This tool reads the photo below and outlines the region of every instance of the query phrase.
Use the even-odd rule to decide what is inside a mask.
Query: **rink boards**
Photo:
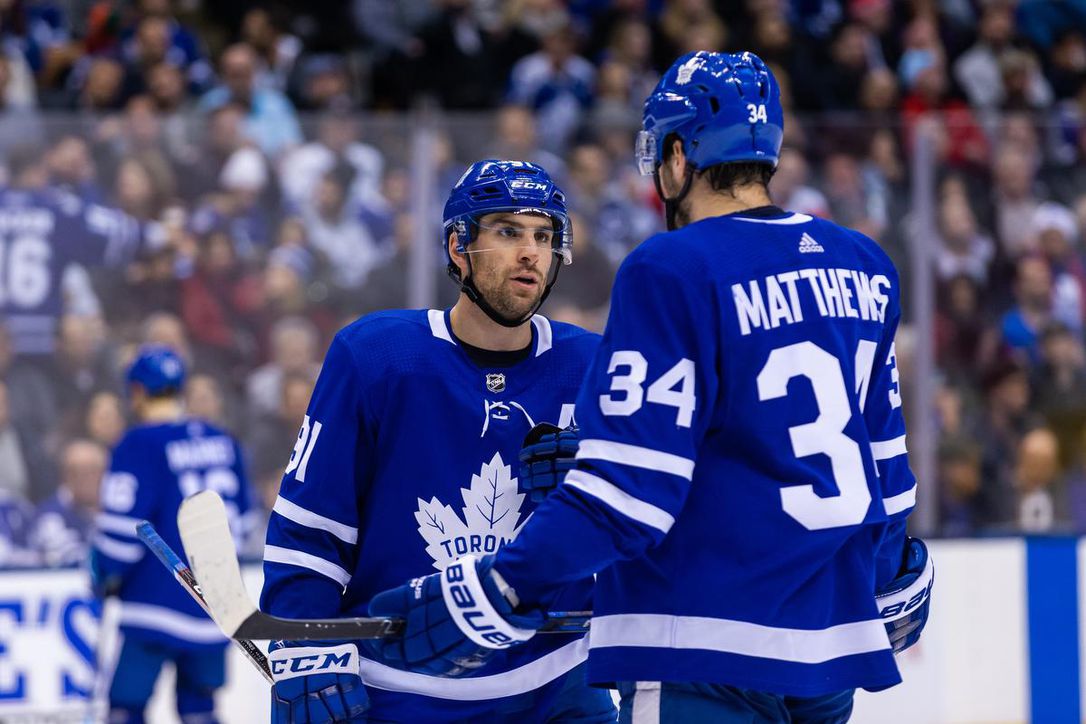
[[[1082,693],[1086,691],[1086,624],[1082,602],[1086,601],[1086,539],[1032,538],[932,542],[930,547],[937,566],[931,620],[922,642],[899,658],[906,683],[877,695],[859,694],[854,721],[887,723],[944,722],[1082,722]],[[116,611],[109,605],[103,615],[88,597],[83,571],[0,572],[0,722],[87,721],[95,716],[95,661],[98,637],[103,636],[103,656],[108,659]],[[238,724],[267,722],[267,684],[240,655],[230,655],[229,685],[218,700],[223,720]],[[163,677],[150,713],[152,722],[173,722],[170,680]],[[247,582],[255,594],[260,588],[260,567],[246,567]]]

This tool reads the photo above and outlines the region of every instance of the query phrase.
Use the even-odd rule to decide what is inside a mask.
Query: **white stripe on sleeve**
[[[327,577],[346,587],[351,578],[351,574],[341,567],[317,556],[292,549],[284,548],[276,546],[266,545],[264,551],[264,561],[286,564],[308,569]]]
[[[874,458],[877,461],[890,459],[907,453],[905,434],[889,440],[871,442],[871,447]]]
[[[345,542],[354,545],[357,541],[358,529],[341,523],[308,510],[280,496],[276,501],[273,508],[274,512],[293,522],[306,527],[325,531]]]
[[[102,512],[95,515],[95,524],[98,529],[107,532],[118,535],[123,535],[135,538],[137,534],[136,528],[141,521],[132,517]]]
[[[577,460],[586,459],[607,461],[675,475],[689,480],[692,479],[695,462],[690,459],[649,448],[605,440],[588,439],[581,441],[577,455]]]
[[[568,473],[563,484],[576,488],[600,500],[618,512],[631,519],[658,530],[666,534],[674,523],[674,517],[664,510],[632,496],[604,479],[581,470],[573,470]]]
[[[915,483],[910,489],[902,493],[883,499],[883,505],[885,510],[888,515],[893,515],[908,509],[914,506],[916,502],[917,487]]]
[[[103,534],[99,534],[93,539],[93,544],[96,549],[108,557],[122,562],[133,563],[141,560],[146,549],[141,543],[127,543],[116,541]]]

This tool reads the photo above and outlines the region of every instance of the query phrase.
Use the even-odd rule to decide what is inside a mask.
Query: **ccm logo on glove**
[[[273,651],[268,657],[273,676],[278,681],[318,673],[339,673],[357,675],[359,666],[357,658],[357,647],[351,643],[333,647],[312,647],[286,648]]]

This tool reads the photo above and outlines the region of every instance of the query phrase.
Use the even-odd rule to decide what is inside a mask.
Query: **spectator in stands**
[[[1003,341],[1007,346],[1021,354],[1022,361],[1031,365],[1038,363],[1040,359],[1039,336],[1043,329],[1052,321],[1053,286],[1051,269],[1045,260],[1038,256],[1025,256],[1017,263],[1014,285],[1015,306],[1003,315],[1001,323]]]
[[[500,27],[488,27],[480,17],[476,3],[471,0],[438,0],[438,13],[421,28],[407,50],[413,60],[414,77],[409,87],[434,97],[443,108],[461,110],[493,108],[501,100],[512,62],[536,47],[534,39],[515,28],[507,30]],[[412,98],[402,99],[410,104]]]
[[[1017,451],[1017,461],[1015,469],[1016,509],[1017,528],[1026,533],[1044,533],[1069,527],[1069,516],[1066,506],[1060,498],[1063,492],[1060,477],[1058,438],[1048,428],[1039,428],[1026,433],[1022,438]]]
[[[961,437],[944,438],[939,445],[937,460],[937,476],[940,500],[939,513],[941,534],[950,537],[974,536],[977,532],[977,499],[982,487],[981,472],[981,454],[976,445]]]
[[[373,146],[362,142],[358,118],[340,111],[322,114],[318,122],[317,139],[290,151],[281,161],[279,176],[285,198],[294,208],[302,208],[324,175],[334,170],[346,181],[347,197],[357,204],[372,203],[380,194],[380,186],[384,163],[381,153]]]
[[[246,111],[244,131],[246,138],[255,143],[267,155],[274,158],[302,141],[302,134],[293,106],[284,94],[271,88],[259,88],[256,77],[258,59],[253,49],[245,44],[234,44],[221,53],[220,70],[223,84],[207,92],[199,101],[199,109],[207,113],[228,103],[236,103]]]
[[[201,238],[195,273],[181,282],[181,308],[187,334],[192,340],[200,366],[223,375],[239,373],[246,363],[250,363],[257,357],[257,339],[252,329],[262,302],[259,277],[247,270],[240,261],[234,242],[225,229],[217,228]]]
[[[1050,49],[1047,58],[1047,66],[1046,76],[1052,85],[1054,97],[1059,100],[1071,98],[1086,79],[1086,37],[1081,29],[1067,28]]]
[[[592,102],[595,79],[595,68],[584,58],[577,54],[575,34],[569,25],[552,28],[542,39],[542,50],[520,59],[512,69],[510,80],[509,101],[532,108],[537,117],[541,146],[553,152],[560,152],[569,141]]]
[[[995,245],[991,238],[981,232],[968,197],[963,191],[949,191],[962,188],[955,184],[943,183],[938,206],[938,221],[939,245],[936,254],[936,268],[938,277],[942,280],[948,280],[959,275],[966,275],[982,286],[988,281],[989,269],[995,255]]]
[[[90,536],[93,530],[94,516],[98,509],[99,486],[108,466],[108,451],[100,444],[91,440],[76,438],[62,448],[59,484],[54,494],[38,506],[28,537],[29,547],[36,551],[45,566],[83,565],[89,552]]]
[[[938,367],[954,385],[973,385],[978,370],[987,369],[995,359],[1001,340],[999,333],[992,325],[981,302],[982,286],[978,280],[964,272],[940,281],[937,292],[935,327],[935,356]]]
[[[1039,418],[1030,410],[1031,396],[1027,369],[1012,358],[1003,358],[996,362],[983,374],[982,385],[984,399],[983,414],[975,438],[982,452],[981,489],[976,498],[975,511],[977,527],[982,530],[1006,530],[1016,522],[1015,493],[1014,485],[1016,457],[1020,442],[1025,433],[1037,425]]]
[[[49,383],[54,393],[59,412],[69,430],[77,429],[86,406],[97,393],[103,390],[119,391],[116,357],[107,337],[108,331],[102,319],[65,314],[59,321],[56,348],[47,368]]]
[[[83,428],[83,433],[92,440],[105,447],[111,449],[118,442],[126,427],[125,407],[120,396],[116,393],[103,391],[93,395],[87,405]]]
[[[328,262],[333,283],[342,296],[349,296],[351,291],[362,286],[371,270],[392,252],[392,222],[387,209],[369,207],[347,197],[345,179],[337,169],[325,173],[300,208],[300,214],[312,249],[322,255]]]
[[[1077,445],[1086,429],[1086,351],[1080,338],[1064,325],[1053,322],[1042,331],[1040,343],[1041,362],[1033,373],[1033,392],[1034,406],[1060,442],[1061,456],[1061,467],[1068,470],[1076,461]]]
[[[1022,57],[1022,53],[1014,48],[1014,3],[999,1],[983,5],[977,28],[978,34],[976,42],[953,63],[954,78],[963,89],[971,105],[981,111],[1007,107],[1008,102],[1015,93],[1025,94],[1023,99],[1029,107],[1045,107],[1052,102],[1052,91],[1036,63]],[[1016,78],[1009,77],[1008,72],[1021,74]]]
[[[538,142],[536,117],[528,106],[511,103],[503,106],[495,112],[496,132],[495,142],[487,153],[490,157],[522,160],[536,163],[546,168],[554,179],[564,179],[566,161],[556,154],[541,147]]]
[[[247,448],[255,461],[286,461],[294,445],[316,380],[307,373],[284,375],[280,381],[280,405],[270,414],[264,414],[251,421],[248,426]]]
[[[1054,319],[1081,335],[1086,311],[1086,261],[1076,247],[1077,227],[1075,216],[1071,210],[1053,202],[1045,202],[1038,206],[1033,217],[1033,233],[1036,237],[1035,245],[1039,252],[1048,261],[1053,277],[1053,299],[1052,312]]]
[[[286,31],[286,22],[280,9],[263,6],[258,6],[249,9],[242,18],[240,33],[242,41],[252,48],[259,60],[258,66],[257,81],[261,87],[271,88],[283,93],[288,93],[288,84],[296,62],[303,49],[302,40]]]
[[[139,0],[138,5],[140,19],[155,18],[165,22],[169,30],[169,40],[170,46],[166,53],[165,58],[185,71],[187,81],[193,92],[202,92],[208,88],[212,79],[213,71],[205,56],[197,33],[180,22],[174,13],[173,0]]]
[[[659,218],[654,209],[637,204],[615,173],[606,154],[600,146],[594,143],[586,143],[577,145],[570,153],[569,179],[568,183],[570,208],[583,219],[583,226],[616,268],[621,259],[642,240],[658,230]]]
[[[156,312],[149,315],[143,320],[139,343],[168,346],[179,354],[188,366],[192,367],[194,359],[191,345],[183,323],[178,315],[165,312]]]
[[[25,451],[25,445],[21,435],[13,423],[9,403],[8,386],[0,380],[0,460],[4,461],[0,468],[0,490],[8,495],[28,499],[32,492],[30,468],[34,461]]]
[[[95,164],[91,156],[89,146],[84,138],[74,135],[63,135],[48,150],[46,158],[50,185],[67,191],[88,202],[95,203],[103,203],[106,199],[106,194],[99,182]]]
[[[196,208],[190,220],[191,229],[199,238],[220,230],[232,239],[236,255],[247,264],[265,253],[271,243],[275,217],[275,193],[269,168],[265,159],[256,148],[246,146],[235,151],[222,167],[218,182],[218,190],[204,199]]]
[[[777,169],[770,183],[771,196],[777,205],[788,210],[826,218],[830,218],[830,209],[829,202],[821,191],[809,184],[809,166],[805,156],[794,148],[784,147],[780,156]]]
[[[40,142],[42,137],[41,120],[37,112],[34,98],[26,98],[18,89],[17,81],[14,76],[18,67],[18,59],[14,62],[6,55],[0,54],[0,152],[5,152],[21,144]]]
[[[209,374],[197,373],[189,377],[186,382],[184,392],[185,409],[191,417],[209,422],[215,425],[230,430],[237,428],[227,419],[226,406],[222,389],[215,377]],[[237,417],[232,414],[231,418]]]
[[[995,209],[995,231],[1003,253],[1014,260],[1029,252],[1034,251],[1035,236],[1032,232],[1033,217],[1040,202],[1035,193],[1034,183],[1038,159],[1017,144],[1000,147],[997,151],[993,169],[993,205]]]
[[[73,72],[74,96],[72,105],[79,110],[93,113],[114,110],[120,107],[123,101],[124,68],[118,61],[105,57],[88,58],[83,61],[82,66]]]
[[[319,331],[312,322],[302,317],[293,316],[280,319],[273,326],[270,333],[271,360],[250,373],[246,383],[246,396],[249,409],[249,419],[253,420],[264,415],[272,414],[281,407],[282,380],[288,375],[306,375],[315,380],[320,368],[320,342]]]

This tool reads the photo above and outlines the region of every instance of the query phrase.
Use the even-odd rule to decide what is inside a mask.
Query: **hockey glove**
[[[369,707],[369,699],[359,674],[359,657],[356,645],[352,643],[317,645],[311,642],[289,641],[275,641],[269,648],[269,662],[275,682],[271,691],[271,724],[316,724],[367,721],[366,712]]]
[[[544,614],[538,610],[515,614],[516,594],[493,569],[494,555],[477,560],[470,554],[450,564],[443,572],[412,580],[402,586],[379,593],[371,600],[369,614],[406,619],[406,628],[401,638],[374,641],[367,649],[389,666],[432,675],[454,677],[484,665],[493,652],[527,641],[544,622]]]
[[[906,537],[903,563],[897,577],[875,594],[880,616],[884,621],[894,654],[902,652],[918,641],[928,618],[931,591],[934,581],[934,566],[922,539]]]
[[[519,479],[521,490],[529,495],[532,502],[540,502],[563,480],[566,474],[576,466],[575,458],[579,444],[578,429],[572,426],[564,430],[549,423],[539,423],[531,429],[525,439],[519,455],[520,464]]]

